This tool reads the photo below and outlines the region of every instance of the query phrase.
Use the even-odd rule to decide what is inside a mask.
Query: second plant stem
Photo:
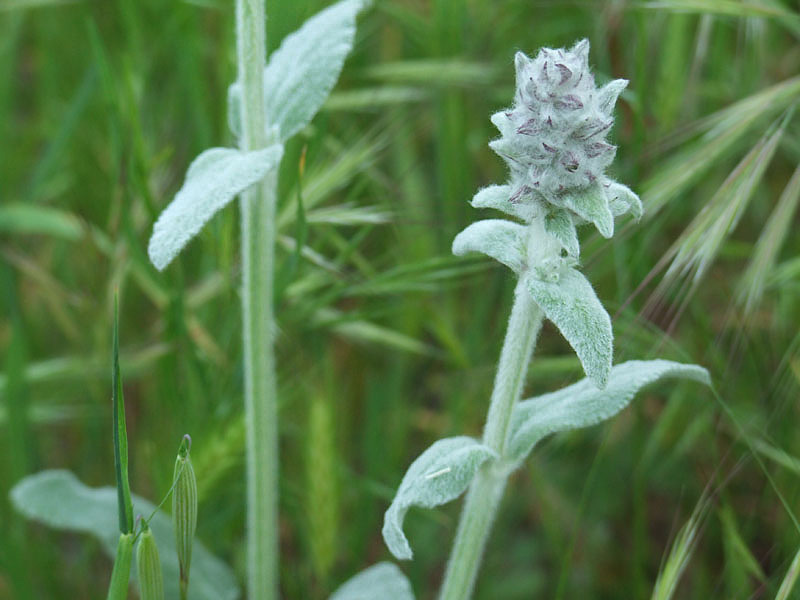
[[[274,332],[273,287],[275,233],[276,174],[273,170],[267,177],[241,195],[241,223],[243,286],[242,292],[243,314],[247,494],[247,579],[248,597],[252,600],[276,600],[278,596],[278,441],[275,361],[273,345]],[[265,65],[266,45],[264,0],[236,0],[236,10],[238,79],[242,87],[241,111],[242,119],[241,150],[248,151],[263,149],[273,141],[268,138],[264,108],[263,73]]]
[[[514,302],[493,388],[490,405],[482,442],[496,453],[500,459],[482,467],[476,475],[469,489],[461,516],[454,544],[440,593],[439,600],[466,600],[471,596],[488,536],[495,518],[509,474],[504,468],[507,450],[508,430],[514,406],[521,396],[528,367],[543,318],[542,312],[532,299],[522,278],[516,287]]]

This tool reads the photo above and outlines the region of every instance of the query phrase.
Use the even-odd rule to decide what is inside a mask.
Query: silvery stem
[[[508,432],[512,411],[522,392],[525,377],[542,321],[543,315],[525,288],[522,278],[515,289],[515,298],[493,388],[489,411],[482,441],[499,455],[500,460],[484,466],[477,474],[469,489],[461,517],[439,598],[443,600],[467,600],[471,596],[487,539],[508,479],[508,474],[503,468],[508,438]]]
[[[243,285],[242,293],[243,311],[247,497],[247,596],[252,600],[276,600],[278,595],[278,438],[275,364],[273,342],[275,328],[273,308],[273,285],[277,173],[273,172],[241,195],[241,221]],[[241,112],[242,118],[241,147],[245,152],[264,148],[269,144],[264,109],[263,75],[266,53],[265,0],[236,0],[236,11],[238,79],[242,87]]]

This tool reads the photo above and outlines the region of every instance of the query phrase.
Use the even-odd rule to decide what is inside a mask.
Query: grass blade
[[[48,206],[29,203],[21,203],[10,202],[0,207],[0,231],[15,235],[24,234],[38,234],[56,237],[70,241],[78,240],[84,233],[80,222],[77,217],[70,213]]]
[[[775,600],[788,600],[794,587],[798,577],[800,574],[800,550],[798,550],[786,574],[776,595]]]
[[[113,438],[114,442],[116,480],[118,497],[119,527],[122,534],[133,533],[133,509],[128,474],[128,450],[124,403],[122,384],[119,362],[119,329],[118,300],[115,296],[113,329],[112,372]]]
[[[800,15],[788,9],[780,3],[770,0],[757,1],[717,0],[657,0],[639,4],[642,8],[666,10],[683,13],[690,13],[711,14],[741,18],[764,18],[773,19],[797,35],[800,31]]]

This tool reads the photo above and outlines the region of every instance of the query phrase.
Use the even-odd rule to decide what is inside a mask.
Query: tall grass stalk
[[[274,324],[273,285],[275,235],[275,213],[277,174],[274,169],[264,179],[242,193],[240,197],[243,275],[242,301],[243,307],[247,498],[247,595],[254,600],[269,600],[277,597],[278,528],[278,456],[276,380],[273,341]],[[263,75],[266,64],[265,0],[236,0],[236,23],[238,79],[242,87],[240,148],[245,152],[265,148],[272,140],[268,139],[264,107]]]

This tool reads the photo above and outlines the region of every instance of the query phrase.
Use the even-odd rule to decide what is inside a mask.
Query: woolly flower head
[[[494,193],[475,196],[474,205],[498,208],[528,221],[541,214],[574,225],[591,221],[606,238],[613,235],[613,217],[630,210],[638,218],[641,214],[641,202],[631,190],[607,177],[605,171],[615,157],[616,147],[606,140],[614,120],[612,114],[617,98],[628,82],[619,78],[598,89],[588,65],[589,41],[581,40],[568,50],[543,48],[533,60],[519,51],[515,58],[517,88],[513,107],[493,115],[492,120],[502,136],[490,143],[491,148],[505,160],[511,171],[506,200]],[[566,248],[572,254],[575,248]]]

